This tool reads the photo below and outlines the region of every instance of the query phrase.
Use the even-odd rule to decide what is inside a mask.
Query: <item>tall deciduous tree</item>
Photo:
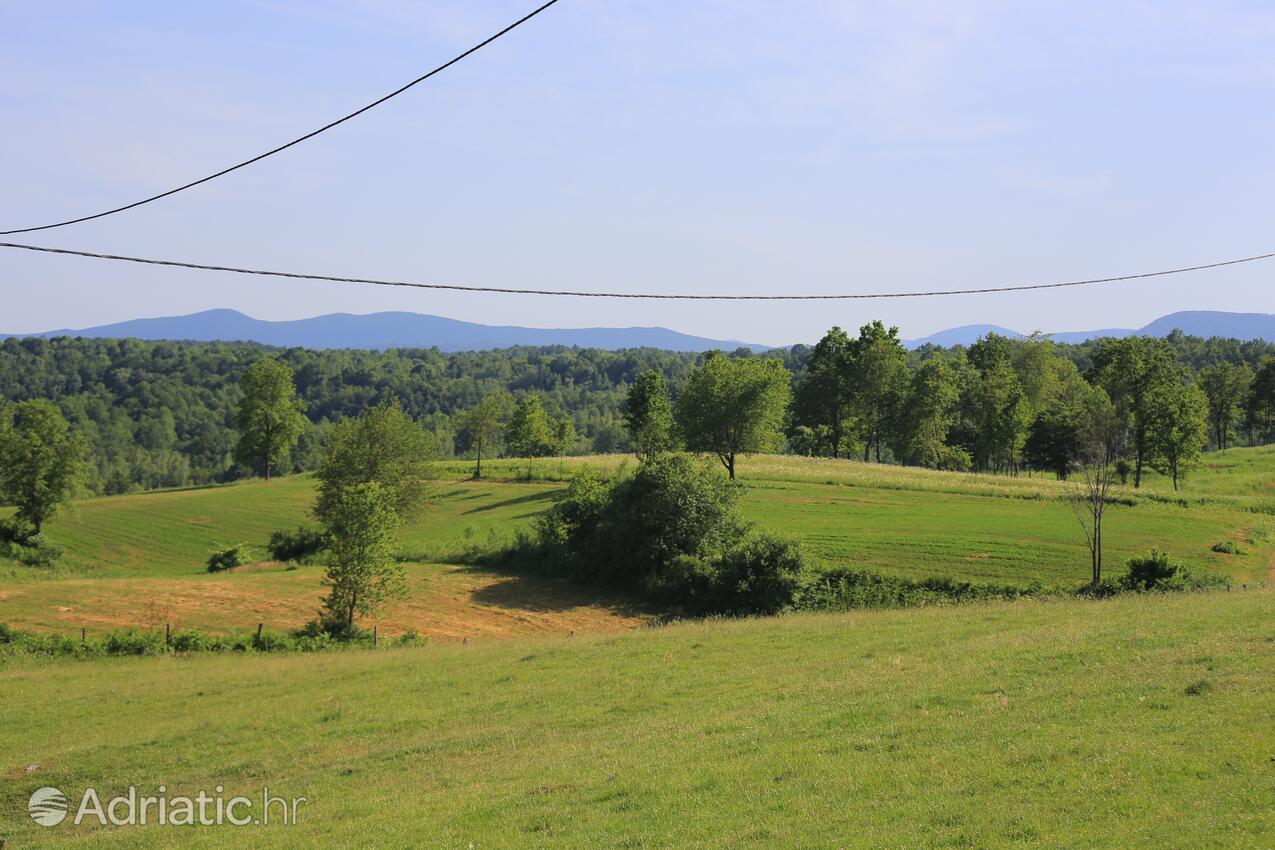
[[[1148,412],[1147,435],[1149,462],[1157,472],[1171,477],[1175,491],[1183,479],[1200,464],[1200,456],[1207,440],[1209,405],[1204,392],[1183,375],[1178,379],[1164,382],[1151,389],[1147,399]]]
[[[316,474],[319,484],[315,512],[316,517],[330,528],[336,520],[346,491],[364,484],[376,483],[391,502],[399,518],[409,517],[424,504],[432,474],[431,461],[436,455],[435,439],[398,407],[397,402],[385,402],[361,416],[338,423],[329,434],[325,455]]]
[[[1248,430],[1250,443],[1255,441],[1263,443],[1269,440],[1275,431],[1275,356],[1268,356],[1260,363],[1251,386],[1246,405],[1246,429]]]
[[[1206,366],[1198,372],[1197,381],[1207,397],[1209,429],[1214,444],[1219,451],[1227,449],[1248,398],[1254,375],[1247,365],[1236,365],[1227,361],[1221,361]]]
[[[678,445],[673,407],[667,384],[662,373],[655,370],[648,370],[637,377],[628,392],[624,406],[623,416],[633,450],[639,459],[647,460],[663,452],[675,450]]]
[[[269,481],[272,468],[286,460],[305,428],[304,403],[297,397],[293,371],[285,364],[270,358],[264,358],[251,365],[240,380],[243,395],[237,419],[240,435],[235,451],[236,460],[261,472]]]
[[[1147,398],[1157,386],[1174,379],[1172,351],[1165,341],[1146,337],[1129,337],[1121,339],[1103,338],[1094,354],[1088,375],[1091,381],[1103,387],[1129,431],[1129,443],[1135,459],[1135,488],[1140,487],[1143,467],[1148,458],[1148,426],[1151,413]]]
[[[387,600],[405,595],[404,569],[391,558],[399,522],[397,510],[398,495],[373,480],[343,488],[328,507],[328,524],[331,535],[332,559],[324,579],[328,593],[323,603],[322,620],[328,631],[348,635],[354,633],[356,616],[374,614]]]
[[[728,358],[719,352],[710,352],[702,363],[690,376],[678,401],[677,419],[689,451],[715,454],[734,480],[737,455],[777,450],[782,439],[782,425],[790,398],[789,373],[780,360],[752,357]]]
[[[875,449],[876,461],[881,462],[881,448],[888,435],[888,427],[907,388],[907,355],[899,338],[897,326],[888,329],[878,320],[861,327],[859,337],[851,342],[849,354],[850,385],[864,438],[864,461],[869,460],[870,451]]]
[[[515,457],[528,458],[528,477],[531,472],[530,460],[535,458],[548,456],[554,454],[558,445],[556,427],[546,412],[539,397],[533,394],[528,394],[519,400],[505,431],[505,443],[507,451]]]
[[[504,392],[488,394],[478,404],[461,414],[460,421],[463,434],[467,437],[469,448],[475,452],[476,464],[473,477],[476,481],[481,478],[481,466],[484,453],[489,454],[500,439],[505,427],[505,420],[512,402],[511,398]]]
[[[912,375],[904,403],[894,426],[895,454],[902,462],[933,468],[966,468],[969,462],[968,453],[947,445],[948,432],[957,418],[960,389],[955,371],[947,361],[939,357],[933,357],[924,361]]]
[[[86,445],[53,404],[44,400],[29,400],[0,408],[0,504],[16,505],[16,519],[29,524],[37,535],[41,532],[44,522],[72,495],[82,476]]]
[[[796,388],[793,406],[794,426],[810,428],[809,434],[816,439],[823,437],[829,452],[833,458],[840,457],[854,430],[852,378],[850,365],[851,355],[851,342],[846,332],[834,325],[814,347],[806,366],[806,374]]]
[[[977,468],[994,472],[1015,470],[1030,419],[1030,407],[1017,372],[1013,367],[1008,341],[999,335],[990,333],[970,347],[966,356],[977,373],[967,386],[965,402],[965,414],[971,427],[974,459]]]

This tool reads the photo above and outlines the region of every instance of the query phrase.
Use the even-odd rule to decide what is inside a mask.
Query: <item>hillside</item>
[[[296,824],[180,830],[185,848],[442,847],[821,847],[860,848],[981,847],[1059,848],[1263,847],[1271,835],[1270,718],[1275,712],[1274,598],[1270,590],[1178,596],[1013,604],[687,624],[611,637],[564,637],[309,656],[210,656],[58,662],[14,659],[0,667],[6,721],[0,727],[5,772],[24,779],[0,785],[0,809],[21,813],[31,788],[52,784],[76,799],[88,785],[115,796],[132,780],[144,795],[163,782],[172,794],[224,785],[228,794],[306,797]],[[175,828],[37,827],[25,815],[5,819],[11,846],[173,848]]]
[[[265,563],[211,576],[203,567],[213,549],[245,541],[262,559],[270,532],[306,523],[314,482],[305,475],[278,480],[82,500],[47,527],[50,540],[65,550],[62,567],[49,572],[0,563],[0,621],[16,627],[68,632],[165,623],[216,630],[253,628],[259,621],[278,629],[299,627],[315,614],[323,568]],[[1087,578],[1088,554],[1060,482],[1045,478],[973,475],[790,456],[760,456],[740,461],[744,516],[765,529],[798,537],[819,567],[849,566],[907,578],[946,577],[984,583],[1073,588]],[[535,480],[525,481],[526,461],[485,463],[486,481],[468,481],[468,462],[441,463],[432,508],[403,532],[400,556],[407,561],[412,597],[390,608],[377,620],[387,635],[410,628],[443,640],[544,631],[629,629],[651,614],[621,598],[534,577],[504,575],[467,566],[470,554],[499,546],[546,508],[571,471],[587,463],[613,472],[632,461],[623,455],[536,461]],[[1167,482],[1153,477],[1132,507],[1113,506],[1107,524],[1108,569],[1115,575],[1126,557],[1158,545],[1192,568],[1226,573],[1242,584],[1262,581],[1275,564],[1275,524],[1269,513],[1275,494],[1275,447],[1215,453],[1183,494],[1174,495]],[[1242,554],[1214,553],[1213,544],[1238,541]]]

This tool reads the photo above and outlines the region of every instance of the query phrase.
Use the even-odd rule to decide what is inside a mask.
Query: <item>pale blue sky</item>
[[[266,162],[138,211],[13,241],[289,270],[508,286],[712,292],[828,292],[1015,284],[1137,272],[1275,250],[1275,6],[1268,2],[761,2],[565,1],[481,53],[359,119]],[[83,214],[168,188],[280,143],[389,91],[530,10],[535,0],[296,3],[1,2],[0,51],[0,230]],[[0,251],[0,331],[31,331],[226,306],[266,319],[399,308],[485,322],[553,326],[662,324],[683,331],[775,344],[813,340],[833,322],[852,328],[877,316],[915,336],[962,323],[991,322],[1027,331],[1140,325],[1173,309],[1275,310],[1275,263],[1089,290],[844,304],[716,305],[559,300],[288,283]]]

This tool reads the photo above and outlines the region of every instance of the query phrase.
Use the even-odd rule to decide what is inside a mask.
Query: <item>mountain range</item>
[[[251,341],[283,347],[379,349],[435,346],[444,352],[495,349],[519,345],[537,346],[560,345],[613,350],[646,347],[678,351],[732,350],[742,347],[764,352],[769,346],[695,336],[657,327],[547,329],[512,326],[493,326],[407,312],[385,312],[361,315],[340,313],[287,321],[260,320],[231,309],[216,309],[183,316],[138,319],[82,329],[62,329],[34,334],[13,334],[4,336],[116,338],[137,338],[146,340]],[[1166,315],[1138,329],[1117,328],[1049,334],[1057,342],[1076,343],[1102,336],[1119,337],[1138,335],[1163,337],[1176,328],[1191,336],[1275,340],[1275,314],[1187,311]],[[1025,334],[996,325],[980,324],[957,327],[905,342],[908,347],[967,345],[991,331],[1015,339]]]
[[[1190,336],[1235,338],[1243,340],[1261,339],[1275,344],[1275,315],[1260,313],[1242,313],[1215,311],[1182,311],[1163,316],[1140,328],[1110,328],[1097,330],[1049,333],[1052,340],[1061,343],[1078,343],[1101,337],[1153,336],[1162,338],[1177,329]],[[1026,334],[996,325],[976,324],[947,329],[919,339],[908,340],[904,343],[911,349],[930,344],[946,347],[954,345],[968,345],[990,332],[1012,338],[1023,338]]]
[[[534,346],[562,345],[613,350],[646,347],[677,351],[733,350],[742,346],[761,352],[769,347],[728,340],[717,340],[685,334],[660,327],[597,328],[570,328],[556,329],[483,325],[438,316],[403,312],[384,312],[360,315],[339,313],[288,321],[259,320],[230,309],[215,309],[183,316],[139,319],[81,329],[64,329],[25,335],[43,337],[136,338],[146,340],[249,341],[284,347],[382,349],[436,347],[447,352],[506,348],[519,345]]]

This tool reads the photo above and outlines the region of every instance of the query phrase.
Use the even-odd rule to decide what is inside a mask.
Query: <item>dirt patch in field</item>
[[[179,578],[75,579],[30,583],[0,595],[0,620],[15,628],[65,632],[96,631],[133,627],[152,628],[196,628],[216,632],[255,629],[258,623],[279,631],[299,628],[316,615],[323,592],[319,568],[283,569],[276,564],[261,564],[259,569]],[[380,617],[366,619],[366,625],[377,624],[382,634],[391,637],[410,628],[434,640],[454,640],[513,637],[532,633],[613,632],[639,627],[651,616],[638,606],[619,598],[601,598],[595,593],[572,584],[534,577],[504,575],[454,566],[409,565],[409,597],[389,605]]]

